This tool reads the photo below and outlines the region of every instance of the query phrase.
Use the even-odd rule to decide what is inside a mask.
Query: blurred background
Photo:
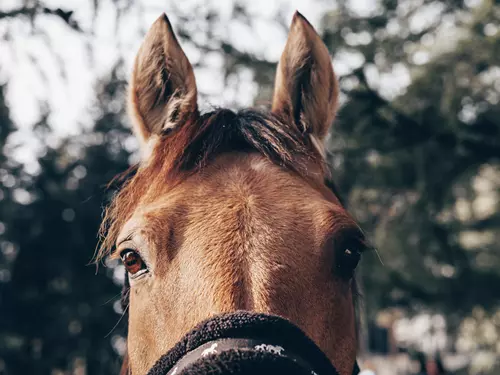
[[[293,12],[298,9],[313,23],[330,50],[341,87],[341,109],[328,141],[333,175],[350,209],[378,249],[364,257],[358,275],[362,290],[360,362],[381,374],[417,374],[420,358],[438,358],[452,374],[499,374],[500,336],[500,2],[496,0],[289,0],[58,0],[0,0],[0,374],[16,375],[33,374],[116,374],[125,348],[125,322],[121,320],[120,297],[123,269],[111,261],[97,268],[90,264],[98,240],[97,233],[102,211],[114,191],[105,184],[137,160],[137,145],[125,114],[125,89],[135,54],[147,29],[162,12],[166,11],[196,72],[201,108],[223,105],[234,109],[249,106],[267,106],[271,97],[276,64],[282,51]]]

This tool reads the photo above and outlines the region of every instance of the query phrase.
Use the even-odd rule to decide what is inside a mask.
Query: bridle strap
[[[309,363],[300,356],[295,353],[285,349],[283,346],[270,344],[262,340],[242,338],[223,338],[208,342],[189,352],[176,363],[166,375],[175,375],[181,373],[182,370],[191,365],[199,359],[231,350],[265,352],[290,359],[298,364],[312,375],[318,375]]]
[[[178,375],[185,369],[190,366],[195,362],[203,358],[214,355],[233,350],[244,351],[265,352],[282,357],[286,358],[296,363],[312,375],[338,375],[335,369],[335,374],[320,374],[314,371],[314,367],[302,357],[294,352],[287,349],[281,345],[275,345],[263,340],[243,338],[221,338],[223,339],[212,340],[201,345],[187,353],[178,361],[172,367],[166,375]],[[352,375],[358,375],[360,371],[356,361]]]

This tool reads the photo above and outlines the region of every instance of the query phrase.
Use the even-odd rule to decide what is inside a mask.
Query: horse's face
[[[320,141],[325,135],[334,115],[337,96],[337,85],[326,48],[307,20],[295,15],[288,42],[279,65],[272,114],[259,116],[253,112],[238,114],[222,111],[202,116],[197,112],[196,89],[192,68],[173,34],[167,19],[163,16],[154,24],[138,54],[132,79],[130,107],[137,133],[148,151],[136,174],[119,194],[108,213],[109,232],[106,241],[117,245],[113,255],[121,257],[127,269],[130,284],[128,346],[129,365],[134,375],[143,374],[193,326],[212,315],[241,309],[280,315],[289,319],[303,329],[330,358],[342,375],[351,373],[355,359],[356,342],[352,276],[362,247],[362,234],[324,181]]]

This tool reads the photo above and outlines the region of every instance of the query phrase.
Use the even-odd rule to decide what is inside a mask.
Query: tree
[[[381,308],[399,306],[411,311],[433,310],[446,314],[452,330],[479,305],[494,312],[498,307],[498,290],[489,287],[499,282],[499,185],[500,133],[498,85],[500,81],[498,58],[500,54],[500,35],[498,31],[499,6],[487,0],[469,8],[460,2],[424,1],[414,5],[400,1],[382,1],[371,14],[357,14],[344,5],[324,17],[324,38],[339,60],[344,54],[357,54],[359,62],[341,76],[342,89],[347,99],[340,113],[330,141],[334,171],[342,191],[349,196],[349,208],[373,236],[379,256],[366,257],[361,274],[367,307],[372,316]],[[388,87],[383,83],[396,73],[405,84]]]

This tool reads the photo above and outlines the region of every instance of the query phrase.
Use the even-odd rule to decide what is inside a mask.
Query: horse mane
[[[199,171],[218,155],[230,151],[251,152],[258,152],[277,165],[299,174],[305,178],[308,174],[307,166],[312,160],[320,164],[325,174],[329,172],[325,161],[312,143],[308,134],[303,134],[295,124],[288,124],[273,113],[255,110],[244,110],[236,112],[228,109],[216,109],[200,116],[161,135],[155,144],[150,157],[144,164],[135,165],[123,174],[118,176],[111,183],[117,182],[123,185],[105,211],[104,218],[100,230],[101,241],[95,258],[98,262],[111,252],[120,229],[133,212],[139,201],[146,194],[156,196],[167,188],[174,186],[189,174]]]

